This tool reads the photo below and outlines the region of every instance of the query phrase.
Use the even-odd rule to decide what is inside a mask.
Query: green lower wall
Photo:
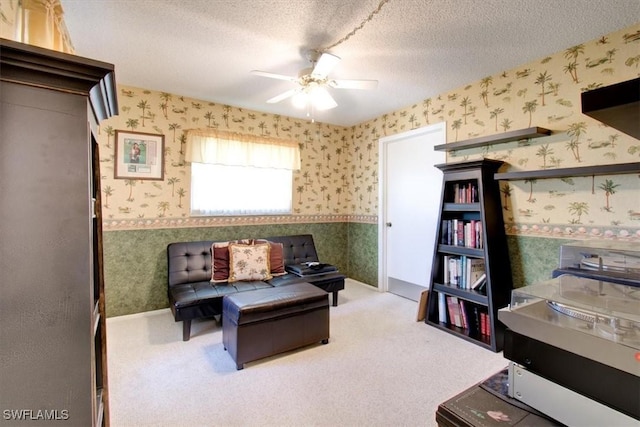
[[[106,307],[108,317],[144,312],[168,307],[166,248],[169,243],[183,241],[212,240],[227,240],[240,238],[303,234],[312,234],[321,260],[335,265],[349,277],[375,287],[378,283],[378,233],[376,224],[348,223],[322,223],[318,224],[290,224],[243,226],[109,231],[104,233],[104,260]],[[507,240],[514,284],[514,288],[549,279],[553,269],[558,266],[560,245],[569,240],[521,236],[508,236]]]
[[[106,314],[110,317],[154,310],[168,307],[167,290],[167,271],[166,248],[169,243],[184,241],[213,240],[224,240],[302,234],[312,234],[321,261],[336,265],[342,271],[348,274],[348,223],[322,223],[320,224],[290,224],[218,227],[110,231],[104,233],[103,251],[104,255],[105,291]]]
[[[508,235],[507,240],[513,280],[513,286],[517,288],[543,281],[550,279],[554,269],[558,268],[559,264],[560,246],[572,240]]]
[[[507,239],[508,248],[512,272],[513,286],[517,288],[550,279],[553,269],[558,267],[560,249],[561,245],[573,240],[509,235]],[[378,225],[350,223],[348,229],[348,267],[349,277],[376,287],[378,283]]]
[[[349,223],[348,232],[348,265],[349,277],[353,279],[370,285],[376,287],[378,286],[378,226],[375,224]]]

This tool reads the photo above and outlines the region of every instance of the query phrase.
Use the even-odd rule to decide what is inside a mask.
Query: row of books
[[[478,220],[446,219],[442,221],[441,234],[441,243],[446,245],[461,246],[478,249],[483,249],[483,239],[482,222]]]
[[[454,183],[453,186],[453,203],[476,203],[479,201],[478,196],[478,191],[476,183]]]
[[[491,336],[491,329],[488,313],[481,308],[474,304],[459,298],[439,293],[439,322],[452,325],[468,330],[470,335],[480,335]]]
[[[462,289],[475,290],[481,291],[486,283],[485,259],[481,258],[473,258],[465,256],[445,255],[443,258],[443,284],[455,286]]]

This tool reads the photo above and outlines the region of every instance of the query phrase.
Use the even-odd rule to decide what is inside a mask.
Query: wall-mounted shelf
[[[583,114],[587,115],[605,124],[623,132],[637,139],[640,139],[640,78],[636,78],[631,80],[619,83],[585,92],[581,93],[582,110]]]
[[[551,131],[547,129],[538,127],[532,127],[530,128],[511,131],[500,134],[480,137],[451,143],[436,145],[433,150],[442,151],[452,151],[479,147],[496,144],[504,143],[526,139],[542,137],[550,135]]]
[[[640,173],[640,162],[608,165],[591,166],[567,168],[562,168],[541,170],[513,172],[499,173],[494,174],[494,179],[499,180],[514,180],[537,179],[545,179],[569,177],[586,176],[611,175]]]

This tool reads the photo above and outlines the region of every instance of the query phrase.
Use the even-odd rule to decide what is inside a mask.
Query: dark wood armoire
[[[99,122],[117,113],[114,67],[110,64],[7,40],[0,39],[0,404],[2,425],[55,425],[100,426],[109,424],[104,287],[103,275],[99,161],[96,134]]]

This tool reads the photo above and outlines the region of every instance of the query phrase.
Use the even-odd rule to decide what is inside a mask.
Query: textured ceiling
[[[249,109],[305,119],[306,112],[294,108],[288,100],[268,105],[265,100],[294,87],[293,83],[251,75],[253,69],[294,76],[309,64],[304,53],[310,49],[322,49],[339,41],[361,24],[381,4],[379,0],[62,0],[66,24],[77,54],[115,64],[117,83],[171,93]],[[374,79],[380,82],[374,91],[329,89],[339,105],[335,109],[315,113],[315,120],[327,123],[350,126],[408,106],[439,94],[630,26],[640,21],[640,0],[390,0],[354,35],[329,51],[343,59],[329,75],[335,79]]]

